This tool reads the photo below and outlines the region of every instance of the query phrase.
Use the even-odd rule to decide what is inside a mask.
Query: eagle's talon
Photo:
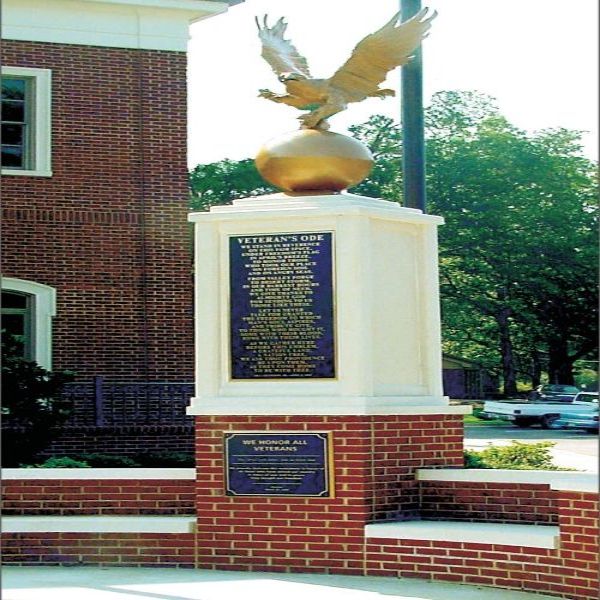
[[[260,89],[259,92],[258,97],[269,99],[273,99],[276,95],[275,93],[267,89]]]
[[[391,89],[381,89],[372,94],[372,96],[377,97],[383,99],[387,97],[392,97],[396,95],[395,91]]]
[[[301,123],[301,129],[312,129],[316,128],[321,120],[320,118],[316,117],[311,113],[302,115],[297,118]]]

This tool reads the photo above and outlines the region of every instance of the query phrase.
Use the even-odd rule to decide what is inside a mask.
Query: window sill
[[[53,173],[52,171],[39,170],[3,169],[2,168],[1,173],[3,176],[6,175],[27,176],[32,177],[52,177]]]

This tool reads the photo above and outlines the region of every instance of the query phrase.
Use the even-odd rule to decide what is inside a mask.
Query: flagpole
[[[401,118],[403,142],[403,153],[402,158],[404,206],[411,208],[417,208],[426,213],[425,162],[425,156],[423,104],[422,63],[422,54],[420,45],[410,62],[401,68]],[[406,21],[421,10],[421,0],[400,0],[401,17],[402,21]]]

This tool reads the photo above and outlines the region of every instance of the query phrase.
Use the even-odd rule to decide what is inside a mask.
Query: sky
[[[425,107],[435,92],[447,90],[473,90],[494,97],[501,112],[512,124],[528,132],[557,127],[586,131],[583,137],[585,156],[598,161],[598,0],[422,0],[422,6],[438,11],[429,36],[423,43],[423,82]],[[254,17],[268,15],[272,23],[282,15],[288,23],[286,36],[307,59],[313,77],[330,77],[347,59],[358,42],[384,25],[399,8],[399,0],[247,0],[223,14],[191,25],[188,60],[189,112],[188,158],[190,167],[226,159],[238,160],[254,157],[264,142],[298,128],[299,110],[257,97],[262,87],[283,94],[284,89],[269,66],[260,55],[261,49]],[[382,99],[374,98],[349,105],[349,109],[330,118],[331,130],[346,135],[348,126],[366,121],[372,114],[383,114],[400,121],[399,83],[401,69],[394,69],[382,86],[397,89],[398,97]]]

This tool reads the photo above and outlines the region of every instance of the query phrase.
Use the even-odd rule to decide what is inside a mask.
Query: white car
[[[599,407],[598,409],[599,396],[598,392],[579,392],[573,401],[588,402],[597,405],[588,414],[578,414],[566,412],[562,412],[560,418],[552,422],[551,428],[556,429],[583,429],[592,433],[597,433],[599,430]]]

